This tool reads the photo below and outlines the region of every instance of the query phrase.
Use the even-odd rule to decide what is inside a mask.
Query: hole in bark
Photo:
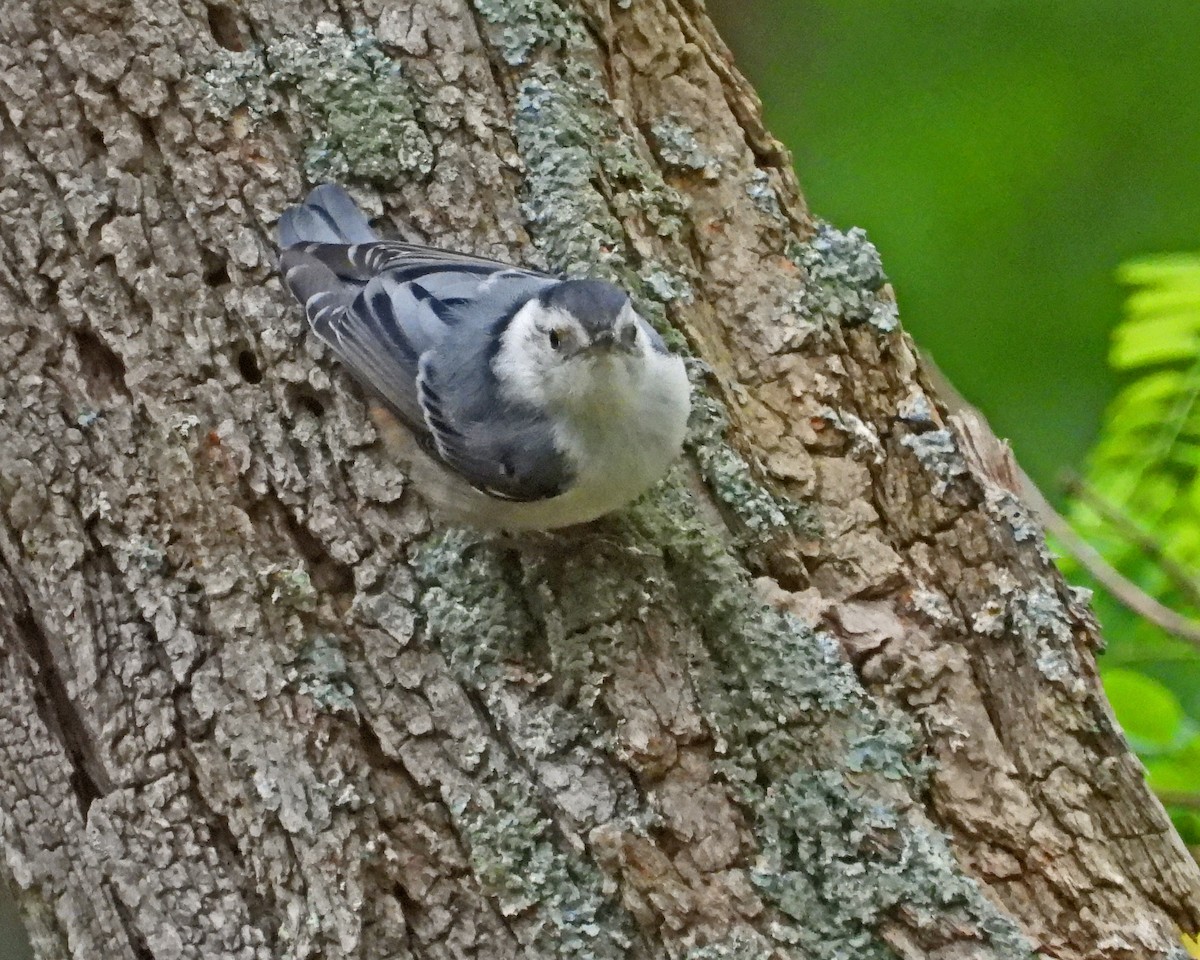
[[[325,407],[320,406],[320,402],[316,397],[312,397],[306,394],[296,397],[296,406],[306,410],[318,419],[325,414]]]
[[[324,406],[314,395],[304,392],[297,391],[293,396],[294,406],[301,410],[306,411],[318,419],[322,417],[324,413]]]
[[[98,128],[89,124],[86,133],[85,139],[90,149],[90,154],[96,156],[104,156],[107,152],[107,146],[102,131]]]
[[[139,116],[137,120],[144,144],[144,154],[141,160],[144,167],[151,162],[161,160],[161,153],[158,146],[158,140],[155,125],[149,118]]]
[[[222,261],[214,261],[212,265],[207,268],[203,276],[203,282],[212,287],[219,287],[227,285],[231,282],[226,264]]]
[[[263,379],[263,374],[253,353],[248,349],[241,349],[237,356],[238,369],[245,381],[251,384],[259,384]]]
[[[245,50],[245,43],[242,38],[241,30],[235,12],[228,7],[219,5],[208,6],[207,12],[210,31],[217,43],[225,49],[240,52]]]
[[[128,398],[129,394],[125,381],[126,370],[124,361],[91,330],[80,328],[72,331],[76,346],[80,373],[93,400],[102,402],[119,392]]]
[[[84,770],[76,764],[71,771],[68,780],[77,799],[80,811],[85,819],[92,803],[102,796],[96,785]]]

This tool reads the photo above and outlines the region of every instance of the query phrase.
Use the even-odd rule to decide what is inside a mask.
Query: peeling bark
[[[1175,928],[1200,927],[1199,878],[1112,719],[1095,676],[1096,629],[1084,599],[1060,580],[987,427],[945,414],[897,322],[892,294],[871,244],[815,221],[802,204],[785,150],[762,128],[757,102],[698,5],[688,0],[345,0],[334,9],[314,2],[11,0],[0,16],[0,320],[10,370],[0,385],[0,784],[4,860],[39,957],[935,958],[1131,958],[1180,956]],[[338,178],[405,237],[620,280],[693,361],[697,400],[685,462],[642,503],[588,528],[515,541],[436,529],[379,441],[358,391],[309,337],[273,272],[272,222],[309,182]]]

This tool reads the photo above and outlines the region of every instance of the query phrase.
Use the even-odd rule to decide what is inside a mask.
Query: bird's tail
[[[328,182],[313,189],[302,204],[290,207],[281,216],[278,226],[278,237],[281,250],[305,243],[354,244],[374,242],[379,239],[353,200],[343,188]]]

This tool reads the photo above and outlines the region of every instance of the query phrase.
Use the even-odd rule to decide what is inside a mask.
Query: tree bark
[[[0,14],[0,317],[9,369],[0,386],[0,811],[7,873],[39,958],[609,958],[1138,958],[1181,955],[1177,930],[1200,927],[1200,880],[1110,714],[1094,673],[1098,634],[1084,598],[1063,583],[1015,489],[1007,454],[979,421],[948,416],[927,385],[872,246],[809,216],[784,151],[762,127],[758,104],[695,0],[203,0],[8,0]],[[273,221],[311,182],[337,178],[408,238],[619,280],[692,357],[696,402],[686,460],[642,503],[586,529],[513,540],[438,529],[385,452],[356,388],[309,337],[274,273]]]

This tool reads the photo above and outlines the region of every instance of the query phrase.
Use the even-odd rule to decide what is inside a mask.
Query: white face
[[[566,409],[581,413],[609,401],[617,400],[640,379],[651,346],[631,305],[626,303],[611,328],[592,334],[571,314],[556,308],[546,308],[535,300],[523,307],[514,317],[504,334],[494,365],[504,389],[514,397],[547,409]]]

